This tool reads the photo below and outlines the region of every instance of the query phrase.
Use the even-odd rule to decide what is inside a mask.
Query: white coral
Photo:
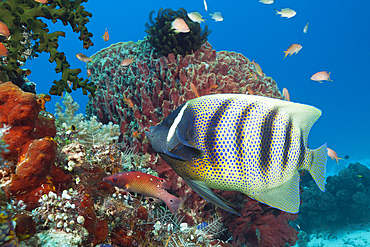
[[[114,124],[110,122],[107,124],[103,124],[98,121],[96,116],[94,116],[89,120],[84,120],[83,114],[75,114],[79,107],[78,103],[73,101],[72,97],[68,93],[63,100],[64,109],[59,103],[56,103],[56,111],[55,115],[57,116],[56,126],[58,131],[65,131],[66,127],[74,125],[76,126],[76,132],[78,132],[74,134],[74,137],[78,138],[79,142],[88,148],[104,144],[109,144],[118,140],[120,133],[120,129],[119,125]]]

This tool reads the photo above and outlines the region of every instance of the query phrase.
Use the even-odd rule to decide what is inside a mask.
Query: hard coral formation
[[[50,90],[50,94],[55,95],[61,95],[63,91],[69,92],[78,88],[82,88],[84,95],[88,91],[93,94],[95,90],[95,86],[86,79],[78,78],[78,74],[82,71],[79,69],[70,69],[64,53],[57,50],[58,46],[58,39],[60,36],[64,37],[65,33],[59,30],[50,34],[46,24],[38,18],[41,17],[50,20],[54,23],[61,20],[64,25],[70,24],[73,31],[80,34],[79,38],[83,43],[83,47],[86,49],[93,45],[90,39],[92,35],[85,26],[92,14],[88,12],[80,5],[88,0],[79,0],[71,1],[55,0],[45,4],[41,4],[33,0],[5,0],[0,2],[0,20],[4,22],[8,27],[10,32],[10,38],[3,41],[6,45],[9,52],[5,60],[1,61],[0,70],[3,72],[2,79],[5,71],[8,80],[18,81],[27,71],[21,69],[20,67],[30,55],[28,37],[30,34],[35,42],[33,50],[39,53],[47,51],[50,55],[49,62],[56,62],[56,73],[62,72],[62,78],[58,81],[54,80],[54,84]],[[73,82],[72,90],[68,85],[68,81]]]
[[[179,54],[183,56],[190,54],[198,50],[207,40],[207,36],[211,33],[206,24],[203,31],[198,23],[193,21],[189,18],[185,9],[181,8],[177,11],[172,11],[174,10],[160,8],[157,17],[153,19],[153,15],[155,11],[150,12],[149,19],[150,24],[146,23],[147,30],[145,30],[148,34],[148,39],[151,45],[159,56],[166,56],[170,53],[172,53],[176,56]],[[175,33],[173,29],[171,29],[171,23],[177,18],[182,18],[187,24],[191,31],[187,33]]]
[[[307,183],[302,183],[303,188],[303,192],[301,196],[302,202],[298,222],[303,230],[310,232],[315,230],[330,229],[334,227],[342,227],[351,224],[366,223],[370,221],[370,214],[369,210],[370,204],[370,168],[359,163],[354,163],[340,171],[338,175],[330,176],[327,179],[325,194],[321,192],[312,180]]]
[[[120,124],[120,128],[124,145],[131,148],[138,154],[151,154],[149,162],[150,166],[157,171],[160,177],[168,178],[171,183],[171,190],[185,200],[182,214],[186,223],[197,224],[214,213],[214,207],[189,188],[186,184],[165,162],[158,158],[151,148],[144,134],[149,127],[158,124],[177,107],[186,101],[197,96],[191,88],[191,83],[196,87],[197,93],[201,96],[210,94],[227,93],[246,93],[283,99],[274,80],[264,75],[258,75],[253,65],[247,58],[240,54],[226,51],[216,52],[207,41],[198,51],[184,57],[180,55],[175,56],[171,53],[157,59],[146,38],[144,41],[121,43],[114,44],[92,56],[93,62],[86,66],[92,71],[91,79],[99,86],[96,92],[96,97],[90,99],[88,113],[96,115],[104,123],[111,121],[116,124]],[[249,228],[253,220],[257,220],[254,226],[254,230],[249,230],[248,234],[255,234],[256,228],[260,229],[262,242],[267,244],[260,246],[269,246],[295,242],[297,233],[286,223],[296,217],[267,207],[242,195],[228,198],[228,192],[222,192],[223,195],[239,206],[238,198],[243,197],[238,210],[250,220],[238,222],[238,228],[234,224],[236,216],[224,212],[227,216],[226,225],[230,224],[229,229],[234,238],[239,237],[243,238],[245,243],[252,244],[247,239],[247,235],[239,233]],[[120,66],[121,61],[128,57],[136,57],[135,62],[126,67]],[[258,210],[249,211],[251,202]],[[271,222],[265,227],[261,226],[265,220]],[[279,230],[271,230],[276,227],[282,228]],[[139,133],[136,137],[135,132]]]

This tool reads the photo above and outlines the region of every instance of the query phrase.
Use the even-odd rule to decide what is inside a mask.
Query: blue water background
[[[275,80],[280,90],[288,88],[292,101],[316,106],[324,112],[312,129],[309,138],[310,148],[320,147],[325,142],[341,156],[350,155],[350,160],[341,161],[339,166],[333,161],[328,161],[328,172],[336,172],[350,162],[370,157],[369,103],[370,93],[370,82],[368,78],[370,50],[369,42],[370,34],[369,1],[310,1],[306,0],[294,1],[281,0],[271,5],[264,5],[257,0],[207,1],[209,11],[213,12],[220,11],[224,17],[224,22],[215,22],[204,9],[203,0],[179,1],[129,1],[115,0],[101,1],[91,0],[83,6],[94,15],[86,26],[94,35],[92,39],[94,45],[87,50],[82,49],[82,42],[77,39],[79,35],[72,32],[70,26],[64,26],[60,23],[47,22],[51,31],[64,30],[67,36],[59,38],[59,51],[64,51],[72,68],[80,68],[84,71],[79,75],[86,78],[85,64],[75,58],[75,54],[81,52],[89,56],[112,44],[123,41],[137,41],[146,36],[145,27],[150,11],[155,10],[157,14],[159,7],[177,9],[183,6],[188,12],[197,11],[207,18],[206,24],[212,32],[208,40],[216,51],[226,50],[238,52],[260,64],[265,74]],[[38,93],[48,93],[53,80],[61,79],[61,74],[55,74],[55,65],[48,62],[49,54],[44,53],[38,58],[27,62],[25,67],[31,69],[32,73],[28,78],[36,83]],[[332,71],[331,76],[332,82],[319,83],[309,80],[313,74],[322,70]],[[279,17],[274,10],[288,7],[298,12],[295,17],[288,19]],[[293,43],[301,44],[303,48],[298,54],[284,59],[284,51]],[[72,97],[80,104],[79,112],[83,112],[88,98],[79,91],[72,93]],[[54,112],[56,102],[62,99],[54,95],[52,101],[46,104],[47,111]],[[109,28],[110,40],[106,43],[102,38],[105,28]],[[310,21],[307,35],[302,31],[308,19]]]

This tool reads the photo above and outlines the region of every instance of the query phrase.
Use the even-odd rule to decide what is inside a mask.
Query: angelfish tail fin
[[[320,189],[320,190],[324,192],[325,190],[325,175],[326,171],[327,155],[327,145],[325,142],[325,144],[318,148],[314,150],[310,150],[313,156],[312,160],[312,164],[309,166],[308,170],[313,178]]]

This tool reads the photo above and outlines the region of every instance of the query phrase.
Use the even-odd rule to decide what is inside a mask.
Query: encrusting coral
[[[57,50],[58,46],[58,39],[60,36],[64,37],[66,33],[59,31],[50,33],[46,25],[39,17],[46,18],[54,23],[61,20],[64,25],[70,24],[73,31],[80,34],[79,39],[83,41],[83,47],[86,49],[93,45],[90,39],[93,35],[89,32],[85,26],[92,14],[84,10],[84,7],[80,4],[88,0],[77,0],[73,1],[55,0],[45,4],[41,4],[33,0],[5,0],[0,2],[0,20],[4,22],[8,27],[10,34],[9,38],[3,41],[8,50],[8,56],[2,60],[0,67],[2,81],[7,77],[7,80],[18,81],[27,71],[20,68],[21,63],[25,62],[30,53],[28,52],[29,46],[25,33],[31,35],[35,43],[33,49],[35,53],[48,52],[50,55],[49,62],[56,62],[56,73],[62,72],[62,78],[58,81],[54,80],[54,84],[50,90],[50,94],[55,95],[61,95],[65,91],[70,92],[78,88],[82,88],[83,94],[87,94],[87,91],[94,95],[95,87],[92,82],[88,83],[88,79],[78,78],[78,74],[81,73],[81,69],[70,69],[64,53]],[[68,81],[73,82],[72,90],[68,85]]]
[[[174,53],[175,57],[179,54],[183,56],[190,54],[196,51],[207,41],[207,37],[211,33],[206,24],[203,31],[198,23],[194,22],[189,18],[185,9],[181,8],[177,11],[174,11],[170,9],[165,9],[161,8],[158,12],[157,17],[153,19],[153,15],[155,11],[150,12],[149,19],[150,24],[146,23],[146,31],[148,34],[148,40],[159,56],[166,56],[170,53]],[[187,24],[190,29],[189,33],[176,33],[171,28],[171,23],[177,18],[182,18]]]

